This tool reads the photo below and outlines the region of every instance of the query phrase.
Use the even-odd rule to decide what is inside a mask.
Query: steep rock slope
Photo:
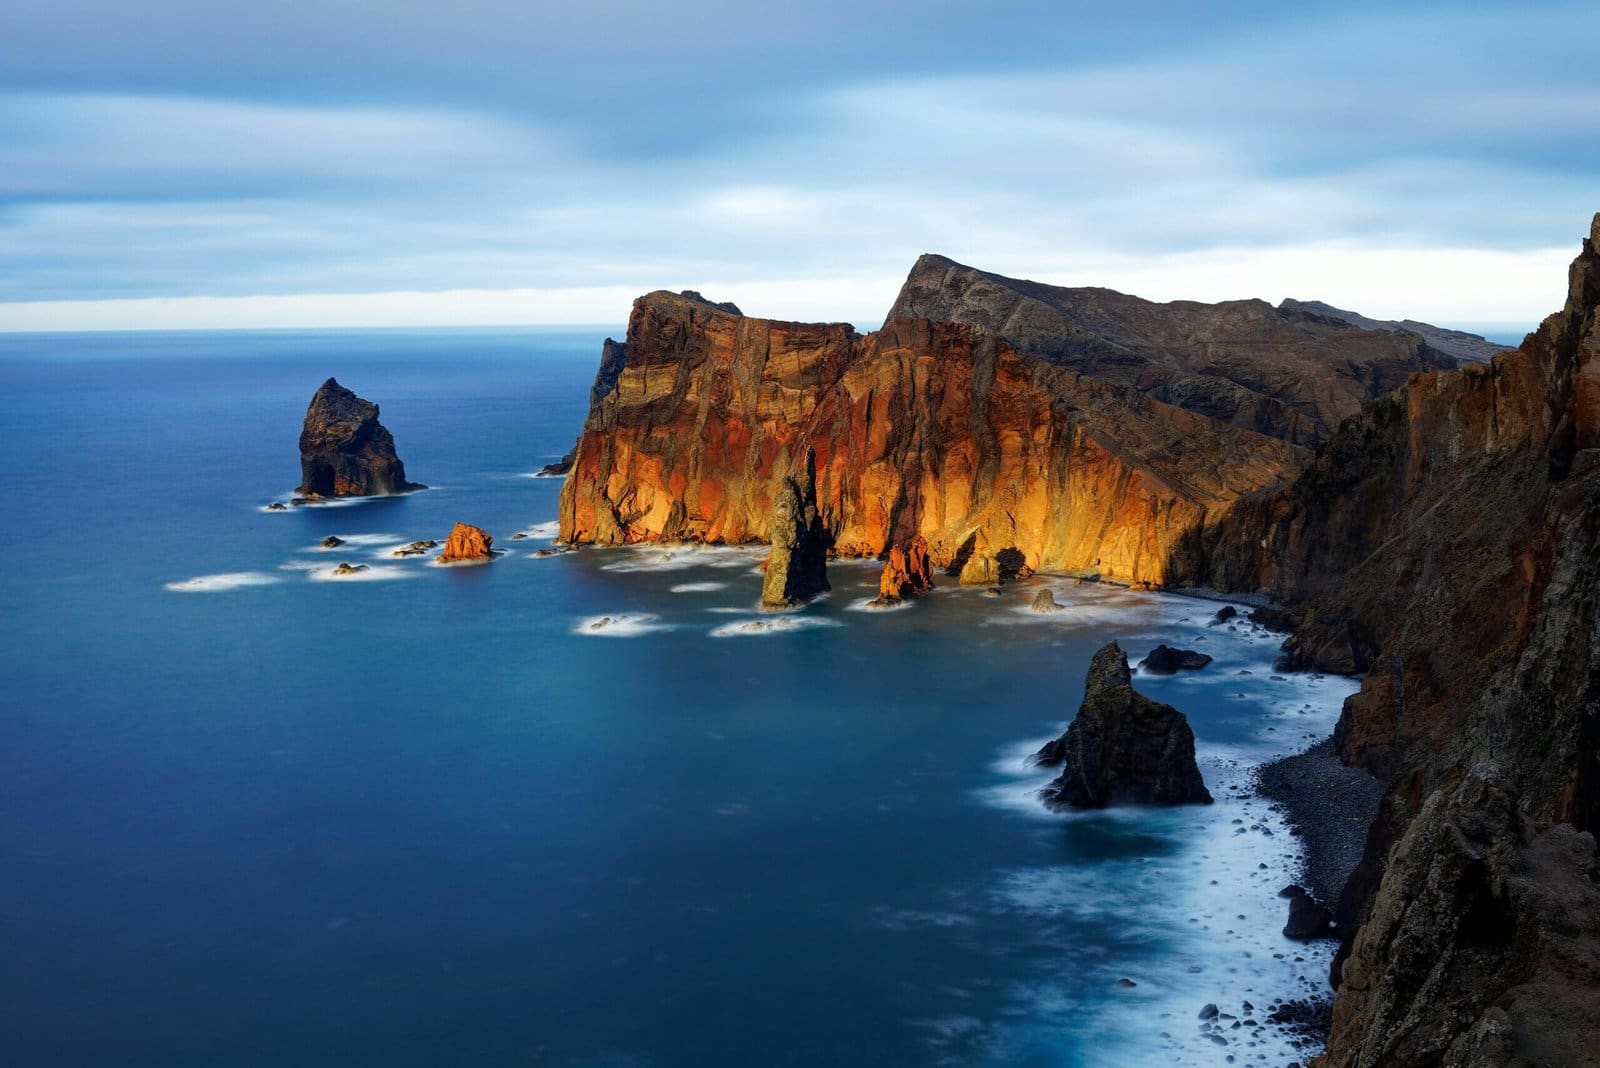
[[[784,323],[741,316],[701,300],[663,292],[636,301],[625,343],[608,342],[591,409],[561,499],[561,536],[567,541],[609,543],[676,540],[734,543],[767,540],[776,471],[793,470],[806,447],[816,450],[818,504],[838,553],[871,557],[922,535],[937,566],[959,569],[976,554],[987,565],[1089,571],[1128,581],[1168,582],[1170,570],[1197,566],[1183,557],[1186,531],[1218,521],[1236,498],[1285,481],[1306,459],[1300,448],[1017,353],[1000,340],[969,326],[897,318],[865,337],[845,325]]]
[[[1065,288],[995,275],[928,253],[917,260],[889,315],[973,324],[1011,343],[1016,349],[1097,378],[1134,387],[1164,401],[1229,423],[1302,444],[1315,444],[1369,400],[1399,386],[1414,372],[1455,367],[1457,361],[1413,335],[1363,329],[1329,317],[1275,308],[1259,299],[1208,304],[1185,301],[1159,304],[1104,288]]]
[[[1366,671],[1361,691],[1346,702],[1335,739],[1341,756],[1391,784],[1359,866],[1340,902],[1340,929],[1348,933],[1334,972],[1342,984],[1325,1065],[1517,1063],[1540,1045],[1541,1015],[1516,1006],[1593,1003],[1600,922],[1593,895],[1566,894],[1563,907],[1548,906],[1515,877],[1537,863],[1544,884],[1580,887],[1593,878],[1593,832],[1600,817],[1600,631],[1596,615],[1600,546],[1600,224],[1598,215],[1570,272],[1567,302],[1516,350],[1479,367],[1420,375],[1344,424],[1292,485],[1244,500],[1190,552],[1220,585],[1268,586],[1290,603],[1298,624],[1287,654],[1301,666]],[[1561,1020],[1579,1032],[1572,1049],[1594,1049],[1600,1033],[1590,1012]],[[1497,811],[1514,804],[1516,820]]]
[[[1315,315],[1340,321],[1369,330],[1410,333],[1418,336],[1435,350],[1465,362],[1486,362],[1502,352],[1509,351],[1513,346],[1500,344],[1473,333],[1441,327],[1415,320],[1378,320],[1319,301],[1302,301],[1289,298],[1280,302],[1278,309],[1286,313]]]

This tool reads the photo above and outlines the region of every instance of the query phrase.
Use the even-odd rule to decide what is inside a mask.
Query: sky
[[[1600,203],[1600,3],[1123,3],[681,0],[673,4],[529,0],[291,0],[246,4],[196,0],[8,0],[0,5],[0,330],[624,322],[632,297],[655,288],[694,288],[765,317],[878,322],[918,253],[934,251],[994,271],[1068,285],[1104,285],[1156,299],[1317,298],[1374,316],[1527,327],[1562,303],[1567,266]]]

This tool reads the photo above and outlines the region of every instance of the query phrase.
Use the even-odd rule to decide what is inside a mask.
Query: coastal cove
[[[994,596],[949,581],[896,611],[863,611],[879,585],[875,561],[830,564],[831,593],[794,614],[760,612],[759,549],[597,548],[538,558],[555,533],[561,479],[531,477],[573,445],[593,375],[599,332],[354,331],[315,333],[56,336],[0,338],[0,440],[34,520],[4,533],[13,570],[0,603],[15,643],[4,680],[14,711],[0,723],[0,841],[12,873],[0,886],[7,926],[0,989],[13,1009],[7,1043],[23,1063],[546,1063],[578,1065],[869,1064],[1282,1064],[1304,1056],[1291,1030],[1266,1023],[1273,1004],[1325,993],[1332,944],[1287,941],[1281,887],[1298,879],[1300,842],[1252,785],[1256,767],[1328,736],[1352,679],[1272,672],[1281,635],[1210,622],[1219,603],[1037,575]],[[1077,710],[1090,656],[1114,638],[1136,659],[1162,642],[1215,657],[1204,671],[1133,678],[1140,691],[1187,714],[1213,806],[1068,815],[1046,812],[1034,795],[1052,775],[1025,760]],[[405,497],[265,511],[297,483],[294,438],[309,393],[329,375],[381,405],[411,474],[431,488]],[[506,553],[483,567],[441,568],[393,548],[446,535],[458,520],[483,527]],[[1038,616],[1027,606],[1046,587],[1064,611]],[[1235,1019],[1201,1024],[1205,1004]],[[342,561],[368,570],[330,578]]]

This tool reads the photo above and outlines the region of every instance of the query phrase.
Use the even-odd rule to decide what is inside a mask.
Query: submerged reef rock
[[[492,548],[492,537],[481,528],[458,521],[450,532],[443,549],[437,559],[440,564],[486,562],[493,559],[496,554]],[[425,543],[414,543],[413,548],[426,548]]]
[[[1096,652],[1087,675],[1083,704],[1064,735],[1041,749],[1035,759],[1038,764],[1064,766],[1059,777],[1042,790],[1041,797],[1053,808],[1098,808],[1119,804],[1169,805],[1213,802],[1195,762],[1194,736],[1184,715],[1173,707],[1151,700],[1134,690],[1125,653],[1115,641]]]
[[[830,588],[826,575],[826,561],[829,543],[817,506],[814,452],[808,450],[800,470],[784,477],[782,486],[774,496],[771,529],[771,551],[767,561],[762,594],[762,607],[770,609],[790,608],[805,602]]]
[[[926,539],[919,533],[904,550],[898,546],[891,548],[880,577],[879,594],[874,603],[881,606],[895,605],[909,597],[927,592],[933,588],[932,567]]]
[[[316,392],[308,408],[299,441],[303,481],[295,492],[309,499],[399,494],[427,487],[407,481],[403,464],[396,454],[393,436],[378,420],[379,405],[363,399],[330,377]]]
[[[1065,607],[1056,602],[1052,589],[1044,588],[1037,593],[1030,606],[1032,612],[1044,614],[1056,613],[1063,611]]]
[[[1159,643],[1139,664],[1140,670],[1148,674],[1169,675],[1181,670],[1201,670],[1212,662],[1213,657],[1193,650],[1181,650]]]

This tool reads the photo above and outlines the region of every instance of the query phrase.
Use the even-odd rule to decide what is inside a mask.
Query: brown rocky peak
[[[318,388],[308,407],[299,441],[303,479],[296,492],[310,498],[386,495],[427,488],[406,480],[404,466],[396,454],[393,436],[378,420],[379,405],[361,398],[331,377]]]
[[[458,521],[449,533],[445,546],[438,558],[439,564],[489,562],[496,554],[492,547],[492,537],[481,528]]]
[[[1034,760],[1041,765],[1062,765],[1061,775],[1042,791],[1042,797],[1051,807],[1088,809],[1120,804],[1210,804],[1212,800],[1195,762],[1193,733],[1181,711],[1152,700],[1134,690],[1126,655],[1116,642],[1109,642],[1094,655],[1086,678],[1084,700],[1066,733],[1040,750]]]

